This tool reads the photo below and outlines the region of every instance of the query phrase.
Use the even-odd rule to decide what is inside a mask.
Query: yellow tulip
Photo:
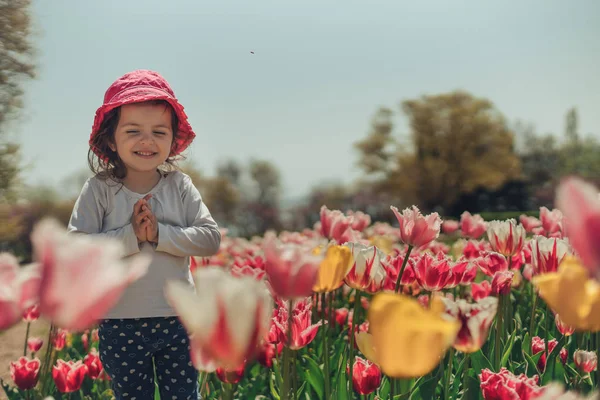
[[[313,288],[314,291],[320,293],[325,293],[330,292],[340,287],[344,279],[354,264],[351,250],[347,246],[331,245],[326,250],[325,256],[319,267],[317,280]],[[312,251],[315,252],[319,252],[322,251],[318,248]]]
[[[600,284],[595,280],[590,278],[587,269],[581,265],[579,260],[571,256],[566,256],[560,265],[558,271],[539,275],[533,278],[532,282],[539,292],[540,297],[547,303],[554,313],[559,314],[562,322],[578,331],[588,331],[593,332],[600,331]]]
[[[393,246],[394,242],[389,236],[383,236],[379,235],[381,236],[373,236],[373,237],[369,239],[369,241],[371,245],[376,247],[381,250],[387,255],[391,254],[393,250]]]
[[[378,364],[384,373],[391,377],[398,378],[410,378],[422,376],[432,371],[439,363],[445,353],[454,342],[460,328],[460,323],[444,313],[444,306],[435,295],[432,300],[432,305],[430,309],[425,309],[414,298],[400,294],[386,293],[380,293],[373,298],[368,313],[369,326],[373,339],[374,356]]]
[[[355,334],[355,341],[359,350],[365,357],[368,360],[375,364],[379,365],[377,361],[375,351],[372,334],[362,331]]]

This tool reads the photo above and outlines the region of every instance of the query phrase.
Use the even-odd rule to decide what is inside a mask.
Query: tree
[[[391,134],[393,129],[393,124],[392,120],[393,112],[388,108],[380,108],[376,113],[371,122],[371,130],[364,140],[356,142],[354,146],[359,152],[359,157],[358,165],[364,170],[367,175],[384,174],[390,169],[393,156],[390,146],[396,143]]]
[[[380,181],[380,189],[401,198],[404,204],[415,203],[425,210],[446,210],[452,208],[461,196],[479,189],[496,190],[507,182],[520,177],[520,164],[514,149],[514,138],[503,117],[488,100],[475,97],[466,92],[456,91],[449,93],[422,97],[418,99],[404,101],[401,108],[409,120],[411,146],[402,145],[396,142],[394,150],[386,154],[393,154],[392,160],[382,168],[383,176]],[[372,155],[366,154],[372,152],[377,156],[381,151],[381,146],[375,145],[371,148],[360,142],[357,146],[361,152],[361,160],[373,159]],[[377,137],[371,133],[366,139]]]
[[[252,183],[254,195],[251,197],[251,201],[247,203],[247,209],[250,213],[249,216],[253,223],[255,230],[254,234],[261,234],[270,229],[280,229],[280,224],[279,205],[281,193],[281,179],[280,174],[276,166],[269,161],[254,159],[249,162],[249,173]]]

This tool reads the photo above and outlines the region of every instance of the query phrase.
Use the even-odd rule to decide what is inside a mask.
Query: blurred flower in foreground
[[[446,312],[458,320],[462,324],[453,345],[456,350],[467,353],[478,351],[487,340],[489,329],[495,317],[498,304],[498,299],[494,297],[487,297],[475,303],[469,303],[463,299],[453,301],[445,297],[442,299],[446,306]]]
[[[321,293],[330,292],[340,287],[343,283],[344,279],[352,267],[353,263],[352,251],[348,247],[331,244],[326,249],[318,248],[313,251],[317,254],[321,254],[321,261],[319,265],[316,282],[312,289],[316,292]],[[322,256],[324,252],[324,257]]]
[[[38,265],[32,264],[24,267],[20,267],[18,261],[12,254],[6,253],[0,253],[0,330],[7,329],[19,321],[23,318],[23,313],[30,307],[34,306],[38,300],[38,293],[41,277]]]
[[[373,342],[373,349],[375,361],[386,375],[396,378],[406,378],[419,377],[432,371],[439,363],[441,358],[453,343],[460,328],[461,324],[444,313],[445,306],[437,296],[433,297],[431,309],[426,309],[421,306],[416,299],[405,295],[388,293],[379,293],[373,298],[368,313],[368,319]]]
[[[249,277],[234,277],[220,267],[208,267],[196,271],[194,275],[195,291],[182,282],[174,281],[168,282],[165,289],[167,298],[178,314],[190,337],[192,360],[197,370],[205,370],[212,360],[218,367],[233,369],[238,368],[245,360],[253,357],[260,349],[260,341],[268,331],[272,312],[272,300],[264,283]]]

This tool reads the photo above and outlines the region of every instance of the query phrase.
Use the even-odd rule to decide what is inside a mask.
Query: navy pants
[[[177,317],[157,317],[155,318],[123,319],[106,319],[101,321],[99,328],[99,348],[100,358],[104,368],[112,380],[111,384],[116,400],[141,400],[154,399],[155,387],[155,371],[161,400],[198,399],[198,371],[192,366],[188,337],[184,328]]]

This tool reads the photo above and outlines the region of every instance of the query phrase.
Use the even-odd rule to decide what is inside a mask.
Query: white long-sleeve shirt
[[[150,192],[141,194],[130,191],[122,184],[93,177],[87,180],[75,204],[68,227],[69,232],[83,233],[95,236],[106,236],[118,239],[124,244],[126,258],[141,252],[152,254],[152,261],[146,274],[141,278],[127,287],[120,299],[104,318],[137,318],[175,316],[175,312],[165,299],[164,288],[167,280],[179,280],[189,283],[193,288],[193,282],[189,269],[189,256],[211,256],[218,251],[221,240],[219,229],[189,176],[179,171],[162,172],[160,181]],[[148,201],[158,223],[158,244],[143,243],[139,245],[131,223],[134,204],[149,193],[153,196]]]

